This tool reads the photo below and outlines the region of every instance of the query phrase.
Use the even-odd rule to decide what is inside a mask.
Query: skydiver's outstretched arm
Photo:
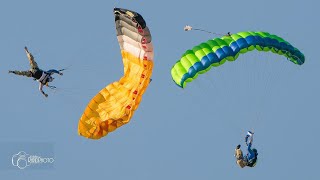
[[[29,71],[15,71],[17,70],[13,71],[10,70],[9,73],[11,73],[22,76],[32,77],[32,73]]]
[[[37,64],[34,59],[33,55],[28,51],[27,47],[24,48],[26,53],[29,60],[29,62],[32,70],[33,69],[39,69],[38,65]]]
[[[46,72],[49,73],[51,75],[55,73],[58,74],[62,76],[63,74],[63,73],[59,71],[54,69],[51,69]]]
[[[48,97],[48,93],[47,95],[43,90],[43,86],[45,86],[41,83],[39,83],[39,91],[46,97]]]

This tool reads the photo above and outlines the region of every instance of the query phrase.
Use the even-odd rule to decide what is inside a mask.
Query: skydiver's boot
[[[247,135],[252,136],[254,133],[250,131],[249,132],[248,130]]]
[[[245,142],[248,147],[248,138],[250,137],[251,138],[250,142],[252,139],[252,137],[254,133],[253,133],[250,131],[248,131],[246,136],[245,137]]]
[[[237,145],[236,149],[240,149],[241,145],[239,145],[241,144]]]
[[[26,53],[29,54],[28,48],[25,46],[24,48]]]

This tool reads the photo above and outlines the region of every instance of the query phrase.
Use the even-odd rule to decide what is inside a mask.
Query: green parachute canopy
[[[171,73],[173,81],[180,87],[184,88],[187,82],[191,82],[200,74],[207,72],[212,67],[216,67],[224,64],[226,60],[230,61],[234,61],[238,58],[239,54],[254,50],[255,49],[259,51],[270,51],[277,54],[285,56],[289,60],[295,64],[300,65],[304,63],[305,59],[304,55],[298,49],[294,47],[289,43],[280,37],[271,34],[267,32],[256,32],[249,31],[245,32],[241,32],[234,34],[230,35],[226,35],[222,37],[209,40],[194,47],[190,50],[187,50],[171,69]]]

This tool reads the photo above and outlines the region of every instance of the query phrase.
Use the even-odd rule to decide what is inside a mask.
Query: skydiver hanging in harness
[[[53,81],[55,79],[50,75],[52,75],[55,73],[56,73],[62,76],[64,74],[60,71],[63,71],[63,69],[61,70],[57,70],[53,69],[46,71],[41,70],[38,66],[34,59],[33,55],[28,51],[27,47],[24,47],[25,51],[29,60],[30,66],[31,68],[27,71],[11,71],[10,69],[9,73],[13,73],[14,74],[23,76],[32,77],[39,82],[39,89],[42,94],[46,97],[48,97],[48,93],[47,95],[43,90],[43,86],[46,85],[46,86],[52,88],[56,88],[53,86],[49,86],[49,84],[48,83]]]
[[[235,162],[242,168],[244,168],[246,166],[250,167],[254,167],[256,165],[257,161],[258,152],[257,151],[255,148],[251,149],[253,138],[253,133],[250,131],[248,131],[246,136],[245,138],[245,142],[247,146],[247,152],[246,156],[243,156],[242,150],[240,149],[241,145],[240,144],[236,147],[235,152],[235,156],[237,161]],[[248,141],[249,139],[249,143]]]

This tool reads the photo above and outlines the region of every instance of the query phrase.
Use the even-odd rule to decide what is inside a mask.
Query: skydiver
[[[226,36],[231,36],[231,32],[227,32]]]
[[[47,95],[43,90],[43,86],[46,85],[46,86],[52,88],[56,88],[53,86],[49,86],[49,82],[51,82],[55,79],[50,75],[53,75],[54,73],[58,74],[62,76],[64,74],[60,71],[63,71],[63,69],[61,70],[57,70],[53,69],[46,71],[40,69],[34,59],[33,55],[28,51],[27,47],[24,47],[25,51],[29,60],[30,65],[30,69],[26,71],[11,71],[10,69],[9,73],[12,73],[18,75],[29,77],[33,77],[34,79],[35,80],[39,82],[39,91],[46,97],[48,97],[48,93]]]
[[[236,147],[235,152],[235,156],[237,161],[235,162],[242,168],[244,168],[246,166],[250,167],[254,167],[255,166],[257,162],[257,158],[258,154],[257,150],[254,147],[253,149],[251,148],[253,139],[253,133],[250,131],[248,131],[246,136],[245,138],[245,142],[247,146],[247,152],[246,156],[243,156],[242,150],[240,149],[241,145],[240,144]],[[248,144],[248,140],[249,138],[249,142]]]

